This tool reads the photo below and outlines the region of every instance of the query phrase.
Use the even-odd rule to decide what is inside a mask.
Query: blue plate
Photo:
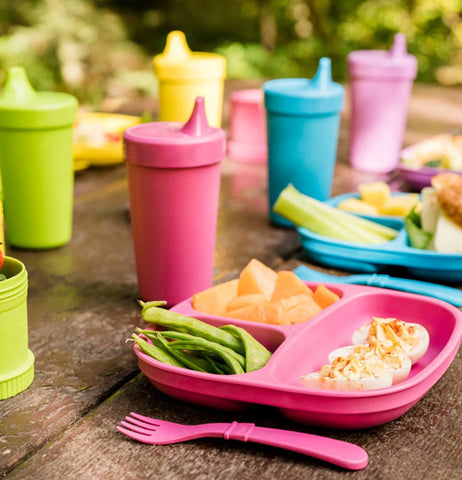
[[[388,226],[395,229],[404,226],[404,221],[403,217],[399,216],[381,215],[373,215],[359,214],[355,212],[349,212],[372,221]],[[328,200],[324,203],[337,207],[339,203],[350,198],[360,198],[360,193],[347,193],[345,194],[339,195]],[[392,192],[391,195],[392,197],[405,195],[409,195],[411,193],[399,192]]]
[[[409,245],[408,237],[401,217],[359,215],[365,218],[390,227],[399,231],[396,238],[385,243],[370,245],[359,244],[335,239],[317,234],[302,227],[297,228],[301,238],[301,243],[310,257],[318,263],[334,268],[356,272],[371,273],[377,272],[388,266],[397,266],[404,267],[413,275],[422,279],[445,283],[462,283],[462,254],[448,254],[414,248]],[[331,199],[326,202],[331,205],[335,205],[344,198],[350,197],[355,194],[346,194]]]

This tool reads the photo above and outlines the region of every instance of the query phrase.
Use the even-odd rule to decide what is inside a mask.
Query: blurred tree
[[[152,69],[152,57],[163,50],[167,33],[175,28],[184,31],[191,48],[196,51],[215,51],[227,56],[229,77],[263,78],[314,75],[320,56],[331,57],[334,78],[343,82],[346,78],[346,54],[357,49],[389,49],[395,33],[402,32],[407,35],[409,51],[417,56],[419,66],[418,81],[462,84],[462,0],[329,0],[145,0],[138,2],[126,0],[0,0],[0,81],[8,66],[19,63],[25,66],[35,86],[42,89],[61,89],[73,92],[83,101],[97,103],[104,97],[127,95],[130,91],[151,95],[155,94],[156,84]]]
[[[19,64],[25,67],[32,83],[36,89],[45,90],[57,89],[73,93],[83,102],[96,103],[108,95],[123,95],[129,86],[131,90],[135,85],[127,85],[123,76],[141,70],[146,70],[148,59],[142,48],[128,39],[124,25],[120,18],[112,11],[99,8],[86,0],[26,0],[18,1],[0,0],[0,16],[1,20],[0,33],[0,79],[4,78],[6,70],[11,66]]]
[[[228,58],[230,77],[306,76],[313,74],[320,56],[329,56],[332,60],[334,75],[338,80],[346,80],[345,62],[347,54],[352,50],[373,48],[388,49],[396,32],[403,32],[407,35],[409,51],[417,56],[419,63],[418,80],[430,82],[462,83],[462,28],[461,24],[462,0],[350,0],[346,2],[335,0],[229,0],[225,1],[207,0],[146,0],[135,5],[129,0],[98,0],[98,4],[113,8],[120,13],[126,23],[130,37],[152,54],[158,53],[163,49],[165,37],[170,30],[177,29],[184,31],[192,48],[196,50],[216,50]]]

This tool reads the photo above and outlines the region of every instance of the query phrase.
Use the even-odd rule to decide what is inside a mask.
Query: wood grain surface
[[[0,475],[9,479],[60,480],[152,479],[173,480],[186,478],[223,480],[249,478],[276,479],[335,479],[351,477],[362,479],[456,480],[462,478],[462,398],[462,360],[459,353],[443,377],[409,412],[391,423],[362,431],[339,431],[314,428],[289,421],[275,408],[255,406],[241,412],[224,412],[180,402],[161,393],[140,373],[132,347],[126,340],[137,326],[143,326],[137,302],[137,289],[128,210],[128,199],[125,166],[93,168],[77,173],[75,187],[74,230],[72,241],[63,248],[40,252],[9,249],[8,254],[24,261],[29,274],[29,344],[36,358],[34,383],[25,391],[0,403]],[[254,256],[275,269],[292,269],[301,263],[313,265],[302,250],[295,230],[272,227],[268,222],[265,166],[240,164],[226,159],[223,163],[220,205],[214,268],[214,283],[234,278]],[[115,427],[130,411],[181,423],[244,421],[266,426],[316,433],[353,442],[365,448],[369,455],[369,465],[364,471],[350,472],[298,454],[260,445],[215,439],[204,439],[165,446],[149,446],[135,442],[119,434]],[[409,144],[431,135],[461,128],[462,94],[461,89],[415,86],[412,98],[405,143]],[[354,190],[359,183],[383,177],[352,171],[347,162],[348,112],[346,107],[343,116],[333,194]],[[233,90],[256,85],[229,81],[226,94]],[[140,113],[142,105],[126,106],[127,113]],[[319,270],[340,273],[314,265]],[[229,113],[225,102],[225,116]]]

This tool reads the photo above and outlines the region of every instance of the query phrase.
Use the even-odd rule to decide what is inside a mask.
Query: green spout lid
[[[15,129],[43,129],[60,127],[72,125],[76,120],[78,103],[75,97],[69,94],[57,92],[36,92],[29,82],[26,72],[23,67],[15,66],[8,70],[5,84],[0,97],[0,128]]]

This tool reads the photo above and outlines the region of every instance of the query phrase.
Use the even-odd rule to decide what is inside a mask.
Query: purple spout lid
[[[401,78],[414,79],[417,73],[417,61],[416,57],[407,52],[406,38],[404,34],[399,33],[395,35],[393,44],[390,50],[359,50],[350,53],[347,58],[349,74],[351,78],[359,77],[384,78],[382,79]]]
[[[185,168],[201,166],[218,163],[224,158],[226,149],[226,135],[224,130],[210,126],[206,118],[204,97],[197,97],[191,115],[187,123],[177,122],[153,122],[136,125],[126,130],[123,135],[125,154],[125,159],[127,163],[156,168]]]

